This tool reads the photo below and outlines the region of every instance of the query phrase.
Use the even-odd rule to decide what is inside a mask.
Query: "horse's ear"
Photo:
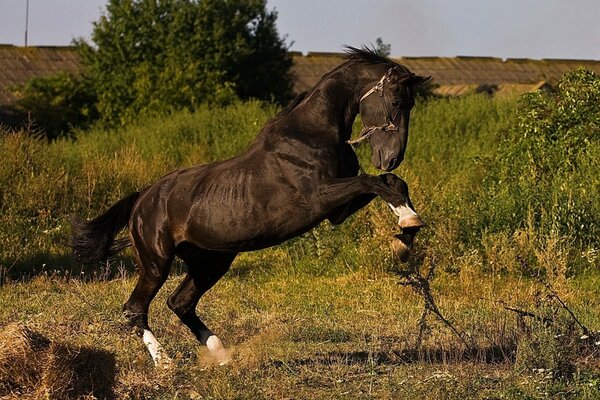
[[[431,79],[431,76],[424,77],[416,75],[413,76],[408,79],[408,83],[412,86],[419,86],[427,82]]]

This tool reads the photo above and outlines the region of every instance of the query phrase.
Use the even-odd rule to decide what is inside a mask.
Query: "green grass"
[[[594,229],[600,204],[598,177],[599,158],[597,135],[588,139],[589,147],[574,157],[579,168],[562,170],[543,183],[523,172],[530,168],[525,154],[511,144],[519,128],[517,109],[524,107],[514,99],[496,101],[480,95],[457,99],[437,99],[418,105],[413,112],[407,158],[397,172],[408,182],[414,204],[429,225],[419,235],[411,267],[437,267],[432,289],[442,313],[467,335],[471,350],[431,315],[422,348],[414,349],[424,303],[411,288],[400,285],[402,269],[390,256],[390,239],[398,230],[395,219],[384,203],[378,200],[336,228],[326,222],[307,234],[274,248],[239,255],[227,276],[202,299],[198,312],[234,351],[234,363],[221,368],[209,363],[204,352],[164,304],[169,293],[175,288],[184,267],[178,264],[151,309],[150,322],[178,367],[166,372],[156,371],[140,340],[125,329],[119,313],[136,280],[130,250],[108,265],[82,268],[74,263],[64,243],[69,233],[68,215],[93,217],[133,190],[138,190],[175,168],[226,158],[243,151],[263,125],[277,110],[272,105],[256,102],[240,103],[224,108],[208,108],[140,121],[135,125],[113,131],[97,129],[78,133],[77,140],[59,140],[49,143],[23,133],[3,134],[0,140],[0,326],[19,321],[55,340],[66,344],[104,349],[116,357],[114,393],[117,398],[519,398],[596,398],[600,396],[600,371],[597,351],[568,340],[579,336],[565,313],[537,280],[548,281],[587,327],[600,329],[598,237],[567,234],[574,220],[554,217],[562,212],[575,215]],[[527,320],[528,333],[518,326],[515,313],[504,309],[505,304],[564,321],[551,330]],[[575,370],[567,379],[533,371],[541,369],[560,370],[565,362]],[[374,173],[366,146],[357,149],[364,171]],[[520,171],[518,180],[508,172]]]

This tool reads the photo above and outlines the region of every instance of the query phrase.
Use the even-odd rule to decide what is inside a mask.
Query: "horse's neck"
[[[331,139],[339,143],[347,141],[351,135],[353,123],[359,111],[360,98],[365,87],[371,82],[380,78],[376,73],[368,73],[355,71],[360,65],[350,63],[345,67],[333,72],[330,76],[319,84],[302,102],[302,113],[312,120],[317,122],[322,129],[323,134],[332,135]]]

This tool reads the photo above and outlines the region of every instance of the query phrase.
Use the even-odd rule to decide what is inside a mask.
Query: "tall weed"
[[[537,93],[515,99],[494,99],[481,95],[452,99],[434,99],[418,105],[413,112],[406,160],[396,172],[408,182],[413,202],[429,226],[418,235],[417,252],[432,254],[446,272],[457,272],[467,259],[482,260],[481,268],[489,273],[560,276],[570,275],[597,263],[597,254],[600,232],[600,144],[598,140],[599,112],[595,105],[600,95],[598,76],[585,71],[577,71],[565,77],[556,93],[550,97]],[[267,120],[277,112],[277,107],[266,103],[250,101],[223,107],[202,106],[194,112],[184,111],[168,116],[141,120],[125,128],[107,130],[97,127],[77,134],[77,139],[62,139],[49,143],[27,133],[5,133],[0,136],[0,247],[0,266],[18,276],[46,263],[59,267],[69,266],[68,250],[61,244],[69,233],[67,217],[73,213],[86,217],[95,216],[132,191],[139,190],[174,169],[231,157],[247,147]],[[276,267],[276,260],[285,253],[290,273],[337,275],[365,267],[375,274],[394,267],[389,248],[392,235],[397,232],[396,220],[383,202],[377,200],[335,228],[326,222],[299,239],[292,240],[276,250],[266,250],[251,260]],[[357,149],[363,171],[377,173],[370,163],[368,145]]]

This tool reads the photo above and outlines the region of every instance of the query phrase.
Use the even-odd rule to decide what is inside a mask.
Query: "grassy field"
[[[164,304],[186,267],[178,264],[150,310],[150,323],[175,363],[169,370],[155,369],[140,339],[129,334],[119,313],[137,278],[130,250],[106,265],[80,267],[74,263],[65,247],[70,213],[91,218],[131,191],[138,190],[174,168],[225,158],[242,151],[276,109],[268,104],[253,102],[157,118],[111,132],[99,129],[79,133],[76,141],[62,140],[48,143],[23,133],[6,133],[0,137],[0,330],[0,397],[60,398],[94,396],[101,398],[301,398],[564,399],[600,398],[600,359],[597,338],[581,339],[584,332],[569,312],[591,331],[600,329],[599,241],[600,201],[598,110],[584,107],[595,102],[600,80],[595,76],[587,87],[570,92],[568,79],[556,98],[527,97],[522,99],[492,100],[484,96],[428,100],[414,109],[407,158],[397,172],[408,182],[414,204],[429,225],[420,233],[409,265],[398,265],[391,256],[390,240],[398,231],[393,214],[378,200],[338,227],[324,223],[311,232],[278,247],[238,256],[229,273],[201,301],[197,311],[232,350],[233,363],[217,367]],[[425,307],[422,287],[413,283],[429,271],[436,271],[428,281],[438,308],[459,332],[461,338],[432,314],[421,320]],[[375,173],[368,161],[368,148],[358,149],[365,172]],[[578,115],[564,102],[572,98]],[[16,359],[25,367],[15,372]]]

